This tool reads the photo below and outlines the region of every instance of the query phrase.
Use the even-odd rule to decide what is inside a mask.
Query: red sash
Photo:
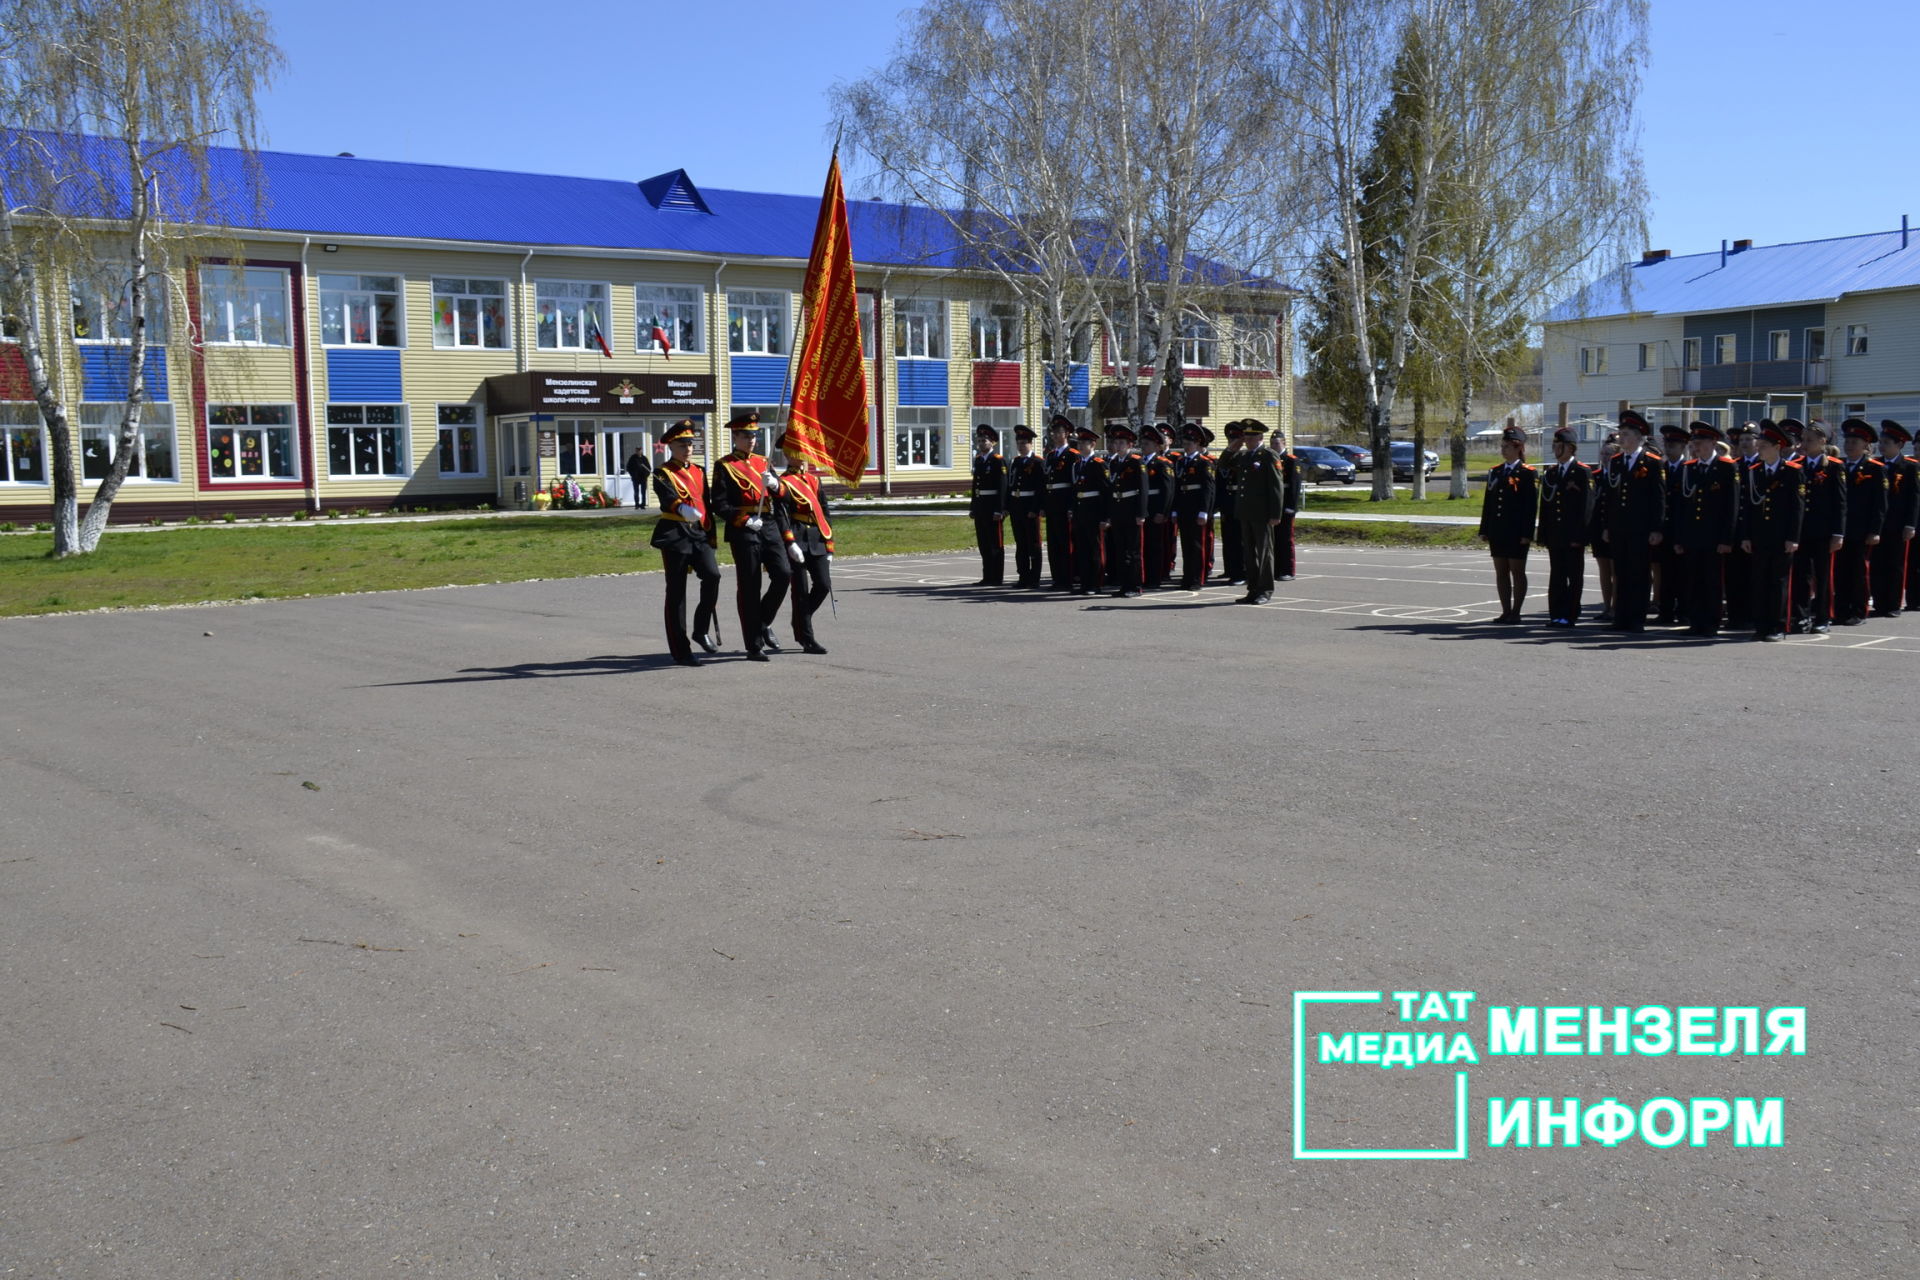
[[[667,478],[672,485],[678,497],[677,505],[691,505],[700,514],[697,523],[704,524],[707,516],[704,471],[699,468],[668,463],[662,466],[659,473]],[[675,511],[661,513],[661,518],[687,522]]]

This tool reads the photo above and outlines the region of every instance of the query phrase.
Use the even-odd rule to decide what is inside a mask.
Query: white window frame
[[[949,408],[942,406],[896,406],[895,411],[895,470],[945,470],[953,468]],[[922,461],[912,461],[916,447],[923,454]],[[941,460],[937,462],[931,460],[936,450]]]
[[[787,290],[739,289],[728,291],[728,349],[731,354],[766,355],[785,355],[791,338],[791,295]]]
[[[1715,338],[1715,366],[1722,366],[1737,363],[1737,334],[1717,334]]]
[[[867,292],[858,292],[856,295],[862,345],[862,359],[871,361],[874,357],[877,343],[877,296]]]
[[[485,431],[487,420],[483,405],[472,402],[443,402],[435,405],[436,431],[436,458],[439,464],[439,474],[444,477],[476,477],[486,475]],[[449,435],[464,429],[471,429],[473,433],[475,466],[472,470],[457,469],[458,445],[454,444],[456,469],[450,470],[445,467],[445,459],[449,444]],[[448,410],[471,412],[472,421],[450,423],[444,420]]]
[[[1768,332],[1768,360],[1777,362],[1791,360],[1791,330],[1773,330]]]
[[[975,407],[972,412],[972,420],[976,426],[983,424],[994,427],[998,435],[997,449],[1010,458],[1015,452],[1014,428],[1027,422],[1024,409],[1017,407]]]
[[[904,298],[896,300],[894,308],[894,354],[898,360],[945,360],[946,345],[947,307],[945,300],[937,298]]]
[[[1869,327],[1864,324],[1848,324],[1845,330],[1846,337],[1845,354],[1849,356],[1863,356],[1869,353]]]
[[[653,321],[662,308],[684,308],[680,315],[667,314],[661,327],[666,331],[674,353],[705,354],[705,337],[706,297],[702,286],[646,282],[634,285],[636,352],[658,354],[659,349],[652,336]],[[692,326],[692,337],[689,341],[685,326],[689,321]],[[675,297],[674,294],[685,294],[691,297]]]
[[[323,347],[367,349],[401,349],[405,347],[404,276],[396,272],[316,272],[315,278],[319,297],[319,329]],[[392,341],[380,341],[380,301],[390,297],[392,310]],[[356,341],[353,336],[357,314],[365,314],[369,341]],[[328,337],[330,303],[340,308],[338,336]],[[391,286],[384,288],[370,282],[388,282]]]
[[[325,407],[327,479],[331,481],[362,481],[372,479],[405,479],[413,474],[412,443],[409,407],[405,403],[356,401],[352,402],[329,402]],[[355,469],[356,455],[354,433],[368,430],[393,437],[392,455],[399,469],[387,469],[384,465],[387,449],[383,446],[376,448],[383,461],[382,469],[366,471]],[[394,422],[336,422],[335,413],[370,410],[394,410]],[[348,468],[344,471],[336,471],[334,463],[334,442],[336,433],[346,433]]]
[[[611,286],[603,281],[559,279],[535,280],[535,349],[559,351],[598,352],[600,348],[588,339],[585,312],[590,305],[597,306],[596,317],[601,331],[611,350],[614,336],[610,308]],[[566,321],[570,314],[576,330],[577,345],[561,342]],[[552,321],[552,342],[542,330],[548,321],[550,306]]]
[[[1651,371],[1659,368],[1659,344],[1654,342],[1641,342],[1639,346],[1638,367],[1640,371]]]
[[[1579,361],[1581,376],[1605,376],[1608,371],[1607,347],[1603,345],[1581,346]]]
[[[96,280],[83,275],[75,275],[69,279],[74,342],[83,345],[129,345],[131,341],[130,324],[124,336],[110,332],[100,332],[113,328],[124,307],[128,307],[128,288],[121,288],[119,302],[109,305],[109,292]],[[168,331],[167,282],[163,276],[155,274],[149,276],[147,299],[146,340],[149,346],[165,346]],[[79,331],[83,321],[91,331],[85,337]]]
[[[543,429],[551,429],[555,432],[554,475],[578,480],[584,477],[603,477],[610,474],[607,462],[602,459],[605,425],[601,420],[593,418],[558,418],[549,426],[542,424]],[[595,461],[592,467],[579,467],[585,452],[592,452]],[[580,446],[583,438],[590,441],[590,447],[584,451]],[[570,468],[562,464],[570,459],[575,465]],[[570,446],[564,437],[572,437]]]
[[[1703,340],[1699,337],[1688,337],[1683,339],[1682,349],[1683,353],[1682,368],[1689,370],[1698,370],[1702,367],[1703,357]]]
[[[0,488],[47,488],[52,481],[45,425],[34,402],[0,402]],[[40,479],[18,479],[17,459],[19,442],[26,437],[30,437],[36,442]]]
[[[140,446],[128,470],[126,484],[180,484],[176,425],[171,403],[148,401],[141,405]],[[88,476],[89,448],[98,441],[105,468],[111,468],[119,437],[119,425],[125,410],[125,401],[82,402],[78,416],[82,483],[100,483],[106,475]],[[157,441],[164,441],[171,475],[157,480],[151,477],[149,465]],[[164,422],[155,420],[157,414]]]
[[[1803,330],[1803,348],[1804,358],[1810,360],[1824,360],[1826,356],[1826,341],[1827,333],[1825,327],[1811,327]]]
[[[290,270],[280,267],[202,266],[200,279],[202,340],[208,345],[288,348],[291,344]],[[268,314],[261,306],[277,290],[279,339],[234,337],[249,324],[256,335],[265,331]]]
[[[1018,363],[1022,360],[1023,327],[1020,308],[1017,304],[1000,302],[975,302],[970,308],[972,360],[983,362]]]
[[[503,477],[531,476],[534,459],[537,455],[537,427],[543,426],[521,419],[509,422],[496,421]]]
[[[301,460],[298,437],[299,419],[296,405],[290,402],[264,401],[252,402],[222,401],[207,404],[202,445],[206,452],[209,482],[213,485],[294,484],[301,482]],[[262,440],[263,470],[256,474],[242,473],[238,441],[234,441],[233,462],[235,474],[226,476],[214,475],[215,433],[226,429],[237,435],[249,430],[287,433],[286,453],[291,465],[290,473],[276,474],[264,469],[271,452]],[[214,422],[214,413],[224,409],[243,409],[248,411],[249,419],[246,423],[220,424]],[[256,423],[251,420],[254,412],[263,409],[285,410],[285,423]]]
[[[1233,336],[1233,368],[1277,373],[1277,317],[1253,314],[1231,316]]]
[[[430,278],[433,345],[438,350],[495,351],[511,350],[513,345],[512,309],[513,291],[508,281],[489,277],[464,277],[437,276]],[[491,301],[500,303],[500,319],[497,328],[498,343],[488,343],[484,319],[486,307]],[[471,303],[473,318],[475,342],[461,342],[461,307]],[[443,341],[440,322],[442,300],[451,302],[451,341]],[[500,294],[473,292],[474,285],[492,285],[500,287]]]
[[[1182,315],[1179,321],[1179,333],[1178,342],[1182,367],[1193,369],[1213,369],[1218,367],[1218,329],[1210,318],[1202,316]]]

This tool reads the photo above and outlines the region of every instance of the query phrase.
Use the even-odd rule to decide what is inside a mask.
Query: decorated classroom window
[[[761,290],[739,290],[728,293],[729,333],[729,351],[738,354],[785,354],[789,301],[786,292]]]
[[[380,404],[365,405],[329,404],[327,408],[327,434],[329,477],[335,479],[352,476],[405,476],[409,470],[407,411],[404,405]]]
[[[979,361],[1018,361],[1021,357],[1021,328],[1019,310],[1014,303],[975,303],[971,310],[973,359]]]
[[[909,298],[896,301],[894,318],[895,352],[897,357],[939,359],[945,356],[944,336],[946,313],[946,305],[942,300]]]
[[[1179,344],[1182,366],[1192,368],[1213,368],[1217,366],[1217,339],[1213,321],[1203,316],[1183,315],[1181,319]]]
[[[431,283],[433,298],[433,339],[435,348],[506,349],[509,345],[507,314],[507,284],[501,280],[433,276]]]
[[[0,463],[0,483],[45,485],[48,481],[44,427],[36,406],[31,403],[0,404]]]
[[[438,406],[438,443],[440,472],[444,475],[479,475],[482,471],[480,414],[478,405],[469,404],[443,404]]]
[[[108,278],[105,272],[77,275],[70,283],[73,338],[82,342],[128,342],[132,337],[131,299],[124,281]],[[149,280],[144,302],[146,342],[153,344],[165,343],[167,334],[167,291],[165,278],[154,274]]]
[[[947,410],[943,407],[903,407],[896,409],[896,465],[902,468],[939,468],[947,466]]]
[[[128,480],[168,482],[177,481],[173,407],[148,401],[142,404],[138,443],[126,473]],[[127,408],[124,402],[83,403],[80,407],[80,434],[83,477],[90,480],[105,480],[118,450],[121,424]]]
[[[604,284],[569,281],[541,281],[536,284],[537,346],[542,349],[565,350],[601,350],[608,341],[608,286]]]
[[[698,286],[680,286],[641,284],[635,286],[637,326],[636,350],[643,353],[662,353],[662,338],[666,343],[665,354],[676,352],[703,352],[702,291]]]
[[[394,347],[400,346],[400,294],[398,277],[390,275],[358,275],[321,273],[319,277],[322,342],[327,345]]]
[[[207,343],[290,346],[288,313],[287,273],[283,269],[224,266],[208,266],[201,270],[201,308],[203,337]]]
[[[215,404],[209,406],[207,449],[209,475],[214,479],[298,480],[299,475],[294,444],[293,407],[288,404]]]
[[[608,474],[600,454],[597,423],[592,420],[561,419],[556,422],[556,460],[557,474],[567,476]]]
[[[1233,317],[1233,336],[1234,366],[1241,369],[1276,371],[1276,318],[1272,316],[1241,315]]]

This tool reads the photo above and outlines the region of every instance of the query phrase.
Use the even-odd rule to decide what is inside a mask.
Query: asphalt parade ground
[[[1267,607],[1234,605],[1235,587],[1117,601],[978,589],[972,556],[838,560],[827,656],[742,660],[726,573],[722,661],[675,669],[660,638],[660,574],[4,621],[0,946],[7,996],[0,1068],[0,1275],[107,1277],[1382,1277],[1908,1277],[1918,1274],[1912,677],[1920,614],[1780,644],[1495,625],[1491,569],[1476,553],[1310,548]],[[1487,1054],[1490,1008],[1806,1009],[1804,1053],[1741,1052],[1741,1014],[1726,1054]],[[1640,1110],[1651,1099],[1780,1100],[1780,1145],[1738,1145],[1709,1103],[1697,1145],[1619,1134],[1612,1109],[1574,1145],[1489,1145],[1493,1099]],[[1320,1034],[1467,1036],[1476,1056],[1403,1069],[1317,1060]],[[1465,1019],[1406,1022],[1382,993],[1475,992]],[[1466,1159],[1294,1158],[1312,1151],[1446,1150],[1464,1070]],[[1295,992],[1347,993],[1299,1015]]]

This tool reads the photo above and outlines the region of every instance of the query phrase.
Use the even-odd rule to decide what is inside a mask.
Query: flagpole
[[[789,361],[783,379],[783,385],[778,407],[781,411],[783,427],[789,425],[790,403],[794,365],[803,347],[803,337],[810,320],[810,313],[806,304],[806,297],[803,290],[801,311],[790,346]],[[830,172],[837,159],[840,135],[838,131],[830,160]]]

